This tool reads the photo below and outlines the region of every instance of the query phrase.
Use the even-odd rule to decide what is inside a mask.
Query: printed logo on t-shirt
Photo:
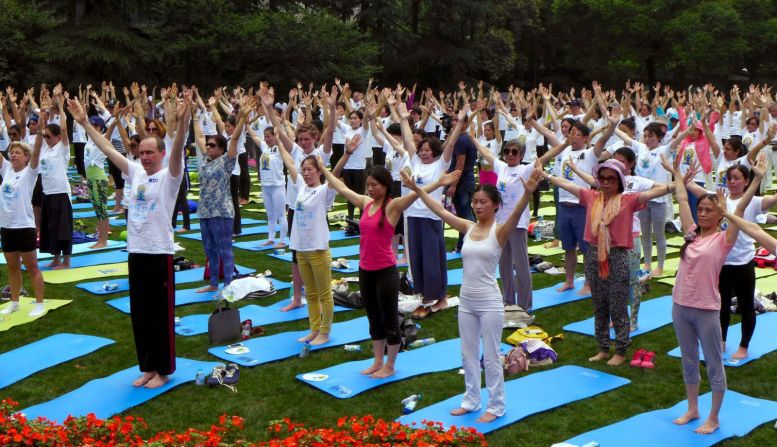
[[[575,176],[574,173],[571,168],[567,163],[564,163],[562,171],[562,175],[564,179],[570,180],[574,180]]]
[[[691,144],[689,144],[685,149],[683,155],[683,161],[682,161],[684,165],[690,165],[693,161],[695,154],[695,145]]]
[[[144,185],[139,185],[137,189],[137,193],[136,195],[137,201],[138,201],[142,202],[146,200],[145,193],[146,195],[146,190]]]
[[[263,170],[270,170],[270,156],[267,154],[262,154],[261,158],[260,159],[260,169]]]
[[[425,184],[424,180],[422,179],[424,178],[419,175],[417,175],[414,180],[417,185],[421,185]]]
[[[386,158],[385,164],[386,168],[388,171],[392,171],[392,168],[393,164],[391,159],[389,157],[387,160]]]
[[[526,139],[526,135],[520,135],[518,138],[518,142],[521,144],[525,144],[527,137]]]
[[[753,141],[753,138],[749,135],[742,139],[743,146],[744,145],[748,150]]]
[[[718,185],[721,187],[726,187],[727,183],[726,170],[720,170],[718,174],[718,180],[719,178]]]
[[[502,193],[506,192],[507,188],[506,187],[506,182],[505,182],[501,180],[497,182],[497,189]]]

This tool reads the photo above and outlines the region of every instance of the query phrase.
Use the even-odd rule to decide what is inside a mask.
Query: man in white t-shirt
[[[159,388],[169,381],[169,375],[175,371],[175,342],[173,329],[175,286],[173,267],[173,231],[170,223],[183,172],[183,151],[186,133],[189,125],[192,93],[187,91],[177,111],[177,127],[167,168],[162,168],[165,155],[165,144],[158,136],[144,137],[139,146],[140,164],[128,160],[97,130],[91,126],[83,109],[77,101],[69,101],[68,108],[75,121],[81,125],[92,140],[123,173],[132,179],[127,223],[129,256],[128,261],[131,316],[139,367],[143,375],[133,382],[134,387]]]

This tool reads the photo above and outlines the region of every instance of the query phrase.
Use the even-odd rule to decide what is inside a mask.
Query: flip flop
[[[423,306],[423,305],[419,307],[412,313],[411,317],[414,319],[421,320],[426,318],[431,312],[430,306]]]

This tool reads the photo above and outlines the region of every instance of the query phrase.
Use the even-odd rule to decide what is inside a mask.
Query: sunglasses
[[[617,181],[617,177],[615,176],[598,176],[597,178],[600,183],[608,183],[613,182],[613,183]]]
[[[214,148],[219,146],[218,145],[214,143],[208,143],[207,142],[206,147],[210,148]]]
[[[52,137],[52,134],[47,133],[43,133],[42,136],[44,139],[48,139]]]
[[[516,156],[520,155],[520,151],[517,149],[505,149],[504,152],[505,155],[511,155]]]

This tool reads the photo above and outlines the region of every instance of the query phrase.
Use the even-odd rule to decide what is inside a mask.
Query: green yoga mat
[[[678,247],[682,247],[683,244],[684,246],[685,241],[683,237],[684,236],[679,235],[668,238],[666,241],[668,246]]]
[[[676,271],[677,266],[679,265],[679,261],[671,261],[675,263],[673,264],[670,263],[671,259],[666,259],[664,266],[664,274],[662,277],[669,275],[673,276]],[[680,249],[679,247],[667,246],[667,255],[679,253]],[[583,264],[583,254],[579,254],[577,260],[578,264]],[[653,259],[654,262],[657,258],[655,251],[654,250]],[[668,266],[672,267],[671,273],[668,269]]]
[[[538,216],[549,217],[555,217],[556,215],[556,208],[552,206],[546,206],[538,209]]]
[[[5,331],[15,326],[31,322],[44,316],[49,311],[66,305],[72,302],[72,300],[60,300],[44,299],[44,306],[47,312],[42,315],[35,317],[30,317],[28,314],[34,307],[35,298],[25,297],[20,297],[20,307],[16,312],[6,315],[0,315],[0,332]],[[10,302],[6,302],[0,306],[0,310],[10,306]]]
[[[121,263],[108,264],[85,267],[59,270],[52,270],[42,271],[44,282],[54,284],[60,284],[81,281],[89,279],[96,279],[128,275],[128,265],[126,261]]]
[[[559,247],[547,248],[544,247],[544,240],[543,243],[533,245],[529,245],[528,250],[528,254],[532,255],[547,256],[552,256],[561,254],[565,253],[563,249]]]
[[[777,271],[770,268],[755,268],[756,282],[756,288],[763,294],[767,294],[774,291],[777,292]],[[671,277],[662,277],[658,282],[672,286],[676,285],[674,273]]]

